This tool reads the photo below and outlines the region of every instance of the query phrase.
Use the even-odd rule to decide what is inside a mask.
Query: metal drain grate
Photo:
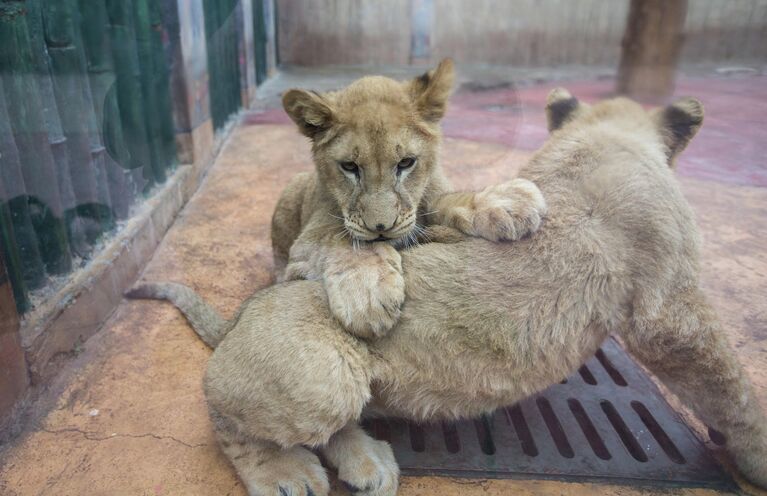
[[[364,424],[374,437],[390,441],[403,474],[482,478],[512,478],[523,477],[592,480],[637,484],[730,488],[734,485],[710,453],[666,402],[655,385],[613,339],[608,339],[594,357],[569,378],[528,399],[477,420],[425,425],[419,425],[396,419],[372,419]]]

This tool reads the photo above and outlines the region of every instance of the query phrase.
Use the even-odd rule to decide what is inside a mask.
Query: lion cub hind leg
[[[696,288],[676,294],[667,301],[659,317],[651,320],[635,315],[635,325],[624,337],[630,351],[647,366],[707,424],[723,433],[727,439],[727,447],[738,468],[749,481],[763,488],[767,488],[767,420],[746,374],[726,340],[723,330],[701,292]]]
[[[335,434],[327,445],[322,448],[322,452],[327,462],[338,470],[338,478],[347,485],[352,493],[358,496],[393,496],[397,493],[399,473],[399,469],[391,448],[388,443],[371,438],[356,422],[352,422]]]
[[[253,439],[241,433],[234,423],[223,420],[221,416],[211,412],[217,439],[222,450],[229,459],[246,488],[250,496],[326,496],[329,492],[329,483],[327,474],[316,455],[300,445],[285,449],[272,442]]]
[[[253,495],[305,495],[324,496],[328,493],[327,479],[316,456],[303,447],[326,445],[335,433],[360,416],[363,408],[370,398],[370,359],[366,345],[343,330],[329,312],[323,287],[318,282],[298,281],[265,289],[250,299],[241,311],[236,325],[211,355],[203,383],[210,416],[222,448]]]

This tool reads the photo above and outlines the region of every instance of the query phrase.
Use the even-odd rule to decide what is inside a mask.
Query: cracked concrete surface
[[[103,329],[84,344],[83,351],[68,362],[31,415],[27,430],[0,454],[0,495],[244,495],[244,490],[213,439],[202,394],[201,380],[209,351],[171,306],[156,302],[123,301]],[[707,123],[679,164],[681,184],[697,215],[705,238],[703,283],[727,327],[730,338],[756,384],[761,403],[767,403],[767,228],[767,172],[764,117],[767,113],[767,83],[765,76],[739,79],[688,79],[681,82],[679,92],[699,96],[707,107]],[[225,315],[231,315],[243,299],[272,282],[269,220],[279,192],[294,173],[311,168],[308,143],[297,134],[279,109],[246,113],[199,190],[170,229],[143,275],[144,279],[176,281],[190,285]],[[477,188],[512,176],[546,135],[543,119],[543,98],[552,85],[542,85],[516,90],[512,87],[459,92],[445,122],[444,164],[458,188]],[[403,478],[401,495],[470,495],[609,494],[629,495],[652,494],[654,490],[596,484],[543,481],[473,481],[423,477]],[[570,83],[573,93],[588,100],[610,93],[611,81]],[[663,494],[710,494],[705,490],[672,489]]]
[[[100,436],[95,432],[84,431],[78,428],[66,428],[58,430],[53,430],[43,428],[39,429],[50,434],[59,434],[73,432],[77,432],[87,439],[93,441],[103,441],[122,437],[135,438],[143,438],[150,437],[159,440],[171,440],[189,448],[195,448],[207,446],[209,445],[206,443],[194,444],[195,445],[189,444],[172,436],[160,436],[152,433],[140,434],[130,434],[112,433],[107,436]]]

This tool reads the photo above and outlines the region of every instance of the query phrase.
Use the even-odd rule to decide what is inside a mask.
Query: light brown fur
[[[452,193],[437,158],[441,134],[438,124],[445,112],[453,80],[453,64],[448,58],[432,71],[410,81],[401,82],[378,76],[361,78],[343,90],[322,94],[292,89],[283,96],[284,108],[303,134],[311,139],[315,172],[299,175],[291,181],[278,202],[272,222],[272,237],[275,262],[279,280],[314,279],[322,281],[327,293],[331,312],[347,330],[361,337],[380,337],[396,323],[406,294],[398,248],[415,244],[425,228],[434,223],[454,227],[465,233],[493,240],[515,240],[537,229],[546,204],[535,186],[526,181],[517,180],[476,193]],[[387,241],[369,242],[380,237]]]
[[[314,281],[294,281],[262,290],[244,304],[228,333],[212,355],[204,383],[210,411],[221,443],[252,495],[327,495],[327,481],[317,458],[303,446],[319,446],[342,477],[366,495],[395,495],[398,472],[390,448],[367,437],[356,424],[363,412],[432,420],[473,416],[516,401],[566,377],[591,355],[610,331],[619,334],[632,352],[709,425],[726,434],[728,449],[742,473],[755,484],[767,488],[767,423],[746,375],[725,340],[719,324],[699,288],[699,238],[692,213],[669,167],[701,124],[704,110],[693,98],[649,113],[626,99],[609,100],[591,107],[571,100],[563,90],[553,93],[547,106],[552,135],[520,174],[540,187],[549,205],[548,217],[536,235],[514,243],[498,243],[453,234],[443,238],[435,231],[433,242],[401,252],[407,300],[398,325],[384,337],[364,343],[348,333],[333,319],[322,284]]]

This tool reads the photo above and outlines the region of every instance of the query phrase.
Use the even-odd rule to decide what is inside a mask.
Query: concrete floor
[[[82,351],[67,363],[37,407],[26,432],[0,454],[0,495],[176,495],[240,495],[245,494],[231,467],[215,445],[202,396],[201,379],[209,351],[171,306],[155,302],[124,301],[104,328],[84,344]],[[682,79],[677,93],[697,95],[706,104],[707,116],[703,129],[679,162],[679,178],[697,214],[705,238],[703,282],[757,388],[763,406],[767,407],[767,158],[767,76],[724,78],[696,76]],[[231,315],[243,299],[272,282],[269,220],[279,193],[293,174],[311,168],[308,143],[298,135],[280,110],[267,108],[245,114],[201,187],[171,228],[142,277],[148,280],[169,280],[189,284],[226,315]],[[444,124],[443,163],[458,188],[477,188],[512,176],[546,136],[542,106],[551,83],[517,89],[510,87],[459,91]],[[403,478],[401,495],[427,495],[650,494],[652,490],[594,484],[541,481],[457,481],[435,478]],[[610,94],[611,80],[567,83],[573,94],[587,101]],[[706,494],[710,491],[674,489],[663,494]]]

